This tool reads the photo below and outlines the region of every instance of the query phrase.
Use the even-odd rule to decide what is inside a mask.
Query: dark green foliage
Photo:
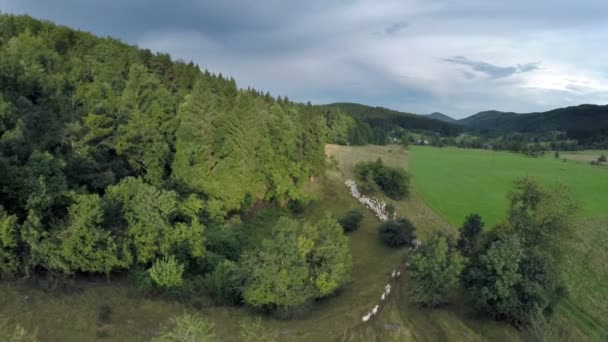
[[[599,158],[598,156],[597,162],[600,163],[606,163],[608,160],[606,156],[602,154]]]
[[[571,241],[574,226],[571,221],[576,209],[567,190],[562,185],[549,190],[528,177],[516,181],[510,197],[511,203],[508,220],[479,238],[479,246],[471,251],[470,262],[463,276],[464,285],[469,290],[471,299],[478,310],[498,318],[520,323],[528,323],[539,309],[544,315],[550,316],[561,298],[566,295],[558,270],[562,259],[568,254],[568,241]]]
[[[410,278],[413,282],[412,291],[412,298],[415,303],[422,306],[436,306],[448,302],[448,297],[451,293],[458,285],[461,273],[464,267],[465,259],[457,252],[453,248],[446,237],[438,234],[435,234],[412,254],[410,264]]]
[[[397,247],[411,244],[416,237],[415,232],[415,227],[407,218],[401,218],[396,220],[390,220],[382,224],[379,229],[379,234],[380,238],[383,242],[389,246],[393,247]]]
[[[463,256],[467,257],[471,256],[475,248],[478,243],[479,237],[483,230],[484,223],[483,222],[480,215],[476,214],[471,214],[467,216],[463,225],[460,230],[460,235],[456,246],[458,250]]]
[[[580,140],[587,145],[595,142],[606,141],[608,125],[608,105],[585,105],[561,108],[545,112],[521,114],[493,111],[482,112],[458,121],[468,129],[484,133],[510,133],[514,132],[531,133],[536,133],[552,131],[558,131],[567,132],[569,138]]]
[[[212,296],[218,300],[227,303],[236,304],[242,302],[242,293],[245,283],[247,271],[241,269],[239,265],[230,260],[225,259],[218,263],[214,270],[205,276],[205,286]]]
[[[400,112],[380,107],[371,107],[354,103],[337,103],[324,106],[327,109],[343,111],[354,118],[368,124],[372,130],[377,130],[386,136],[391,132],[398,129],[420,130],[431,131],[447,135],[456,135],[462,131],[462,127],[458,125],[415,114]]]
[[[358,209],[354,208],[349,210],[339,221],[340,225],[341,225],[345,232],[352,232],[356,230],[360,227],[361,222],[363,219],[363,213]]]
[[[355,167],[355,172],[361,180],[368,183],[372,180],[388,197],[395,199],[401,199],[407,196],[409,192],[409,175],[404,169],[385,166],[380,158],[374,162],[359,162]]]

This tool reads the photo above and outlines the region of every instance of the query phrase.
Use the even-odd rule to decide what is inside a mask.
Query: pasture
[[[531,176],[548,185],[559,182],[568,186],[574,198],[581,205],[578,215],[582,218],[594,218],[608,214],[608,168],[547,157],[535,158],[513,153],[496,151],[452,148],[421,147],[415,146],[410,149],[410,170],[415,188],[429,205],[452,225],[459,226],[467,214],[475,212],[480,214],[486,223],[486,228],[491,227],[504,218],[508,207],[508,194],[515,178]]]

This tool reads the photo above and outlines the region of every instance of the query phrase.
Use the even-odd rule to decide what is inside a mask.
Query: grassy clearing
[[[582,220],[577,226],[577,231],[572,246],[572,251],[566,259],[564,273],[571,297],[561,307],[567,316],[571,317],[582,327],[598,336],[608,339],[608,286],[608,251],[605,247],[608,243],[608,218],[592,220]]]
[[[390,277],[391,270],[403,260],[405,251],[387,248],[379,242],[377,231],[380,222],[364,209],[365,217],[360,229],[351,234],[350,245],[353,257],[353,281],[335,296],[314,304],[307,314],[297,319],[283,321],[263,316],[263,325],[278,330],[281,341],[332,341],[342,336],[351,341],[395,341],[466,340],[470,341],[493,340],[519,340],[519,333],[510,326],[494,322],[479,322],[468,315],[463,305],[437,310],[421,310],[408,304],[407,295],[393,296],[381,316],[363,328],[359,327],[360,317],[379,301],[380,292]],[[32,287],[28,282],[0,282],[0,315],[8,317],[12,323],[18,322],[31,331],[36,330],[41,341],[147,341],[158,332],[160,327],[172,317],[185,311],[197,311],[216,325],[218,334],[225,341],[240,341],[239,326],[242,321],[251,319],[257,315],[246,309],[228,306],[216,306],[208,297],[194,298],[200,308],[155,298],[140,298],[127,280],[113,279],[112,284],[101,280],[77,282],[78,290],[71,290],[66,294],[48,293]],[[353,148],[328,146],[327,152],[340,161],[338,169],[330,170],[326,176],[310,185],[310,192],[317,198],[302,216],[314,220],[329,211],[338,216],[359,205],[348,193],[343,182],[357,160],[374,160],[380,156],[391,166],[406,166],[408,153],[396,147],[359,147]],[[423,203],[416,193],[409,199],[396,203],[397,211],[411,218],[418,225],[423,236],[435,229],[453,229]],[[102,304],[109,304],[113,310],[108,322],[98,322],[98,310]]]
[[[602,154],[608,157],[608,150],[584,150],[584,151],[560,152],[560,159],[564,159],[579,162],[588,163],[592,161],[596,161]],[[553,157],[553,155],[550,156]]]
[[[460,225],[468,213],[477,212],[482,216],[487,226],[491,227],[505,216],[508,205],[507,195],[515,179],[519,177],[531,176],[546,184],[563,183],[569,187],[573,196],[581,206],[579,214],[581,218],[605,216],[608,208],[608,169],[574,162],[566,162],[552,158],[533,158],[513,153],[482,150],[451,148],[412,147],[410,151],[411,156],[410,167],[415,187],[422,195],[429,205],[454,225]]]

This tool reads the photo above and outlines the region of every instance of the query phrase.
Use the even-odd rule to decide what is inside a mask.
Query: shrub
[[[354,208],[349,210],[339,221],[340,225],[341,225],[345,232],[352,232],[356,230],[360,227],[361,222],[363,218],[363,213],[358,209]]]
[[[436,306],[445,303],[450,293],[457,287],[460,275],[464,267],[464,258],[452,249],[447,238],[436,233],[430,240],[415,251],[411,258],[410,276],[413,283],[412,290],[412,298],[415,303],[421,306]]]
[[[167,289],[176,288],[180,287],[183,282],[183,278],[184,266],[178,262],[174,256],[170,256],[157,260],[149,270],[149,273],[151,278],[157,286]]]
[[[608,160],[607,158],[603,153],[597,160],[598,163],[606,163]]]
[[[354,171],[363,183],[362,191],[373,190],[375,184],[389,197],[393,199],[400,199],[406,197],[409,191],[409,175],[403,168],[393,168],[385,166],[380,158],[374,162],[361,162],[356,165]]]
[[[396,247],[401,246],[407,244],[411,244],[415,237],[415,228],[413,224],[408,220],[404,218],[396,220],[391,220],[386,222],[381,225],[379,230],[380,238],[384,243],[392,247]]]
[[[211,273],[207,274],[204,282],[207,289],[213,297],[227,303],[237,303],[241,301],[242,297],[242,291],[245,279],[245,275],[241,270],[237,264],[224,258]]]
[[[172,319],[174,325],[170,326],[164,326],[160,335],[152,340],[154,342],[166,342],[189,341],[203,342],[218,341],[215,331],[215,327],[212,323],[208,322],[197,315],[185,314],[176,318]]]
[[[263,327],[262,321],[259,317],[254,320],[243,321],[240,325],[241,329],[241,335],[242,341],[249,342],[265,341],[266,342],[273,342],[278,340],[278,333],[271,328]]]

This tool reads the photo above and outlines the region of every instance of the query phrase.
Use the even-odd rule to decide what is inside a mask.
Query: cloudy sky
[[[388,107],[416,113],[444,112],[455,117],[464,117],[479,111],[491,109],[526,112],[584,103],[608,104],[608,0],[317,0],[299,1],[277,0],[171,0],[104,0],[94,1],[72,0],[0,0],[0,12],[25,13],[105,36],[109,35],[154,51],[169,52],[173,57],[196,62],[203,68],[235,77],[240,87],[250,86],[294,99],[316,103],[347,101]]]

